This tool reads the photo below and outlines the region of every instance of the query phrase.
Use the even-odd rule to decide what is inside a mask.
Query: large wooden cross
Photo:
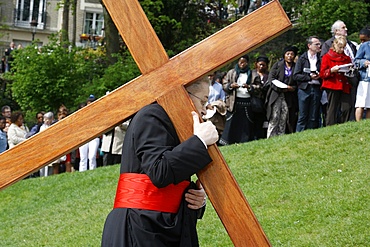
[[[233,60],[239,56],[258,47],[289,29],[292,25],[278,1],[273,1],[227,27],[178,55],[169,59],[166,53],[137,0],[103,0],[105,5],[136,62],[142,75],[47,129],[0,155],[0,188],[4,188],[32,173],[61,156],[69,152],[110,129],[131,116],[144,106],[156,101],[165,109],[173,122],[182,142],[192,135],[192,118],[190,113],[194,107],[184,87],[196,79],[212,71]],[[208,147],[213,162],[197,174],[203,185],[209,198],[235,246],[271,246],[267,238],[216,145]]]

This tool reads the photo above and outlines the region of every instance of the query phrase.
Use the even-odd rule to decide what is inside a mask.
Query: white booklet
[[[207,112],[205,116],[204,114],[202,117],[204,120],[212,118],[216,112],[216,108],[215,106],[211,109],[213,110],[207,109],[206,112]]]
[[[344,72],[349,72],[350,68],[354,65],[351,63],[347,63],[349,64],[338,65],[339,69],[338,72],[342,72],[346,73]]]
[[[274,79],[273,81],[272,79],[272,83],[276,86],[280,88],[284,89],[288,87],[288,85],[278,80]]]

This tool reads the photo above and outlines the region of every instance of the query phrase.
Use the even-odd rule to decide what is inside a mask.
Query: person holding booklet
[[[267,111],[266,115],[269,122],[267,133],[267,138],[287,133],[291,133],[295,132],[296,128],[298,113],[297,83],[293,79],[293,73],[295,65],[294,59],[297,54],[298,50],[295,46],[289,46],[284,49],[283,55],[283,59],[274,64],[270,72],[268,81],[269,87],[266,98],[267,102]]]
[[[343,36],[339,36],[334,39],[332,47],[322,58],[322,61],[320,71],[320,76],[323,80],[321,88],[326,90],[328,102],[326,120],[326,125],[328,126],[349,121],[351,110],[351,85],[348,80],[343,71],[343,65],[352,63],[351,58],[344,53],[347,42],[346,38]],[[341,113],[340,117],[338,117],[339,113]]]

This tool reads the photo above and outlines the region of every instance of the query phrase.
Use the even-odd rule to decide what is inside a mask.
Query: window
[[[38,23],[37,27],[43,29],[45,24],[45,18],[46,0],[17,0],[17,8],[15,12],[15,22],[16,26],[21,27],[25,27],[29,28],[30,27],[30,23],[33,19],[34,20]]]
[[[93,35],[93,36],[97,35],[98,36],[102,36],[103,34],[104,18],[103,13],[96,13],[86,12],[85,18],[84,29],[84,34]]]

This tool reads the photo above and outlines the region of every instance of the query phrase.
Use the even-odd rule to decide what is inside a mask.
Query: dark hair
[[[267,56],[260,55],[262,56],[257,57],[256,62],[257,63],[261,61],[265,62],[267,65],[269,62],[269,60]]]
[[[293,52],[295,56],[296,56],[298,52],[298,48],[295,46],[288,46],[284,48],[283,53],[283,59],[284,57],[286,52],[291,51]]]
[[[370,37],[370,30],[368,28],[364,28],[359,31],[359,35],[364,35],[368,37]]]
[[[0,115],[0,122],[2,120],[6,120],[6,118],[4,116]]]
[[[246,54],[242,56],[239,58],[243,58],[247,60],[248,63],[249,61],[249,56]]]
[[[312,39],[315,39],[313,38],[320,40],[318,37],[319,36],[309,36],[307,39],[307,44],[312,44]]]
[[[45,115],[44,114],[46,113],[44,111],[40,111],[36,113],[35,117],[37,118],[39,114]]]
[[[17,121],[20,116],[24,117],[24,114],[22,112],[18,111],[14,112],[11,114],[11,122],[14,123]]]
[[[215,85],[213,84],[215,83],[217,79],[219,79],[221,84],[222,84],[223,73],[218,71],[216,71],[213,76],[211,83],[211,85]]]

